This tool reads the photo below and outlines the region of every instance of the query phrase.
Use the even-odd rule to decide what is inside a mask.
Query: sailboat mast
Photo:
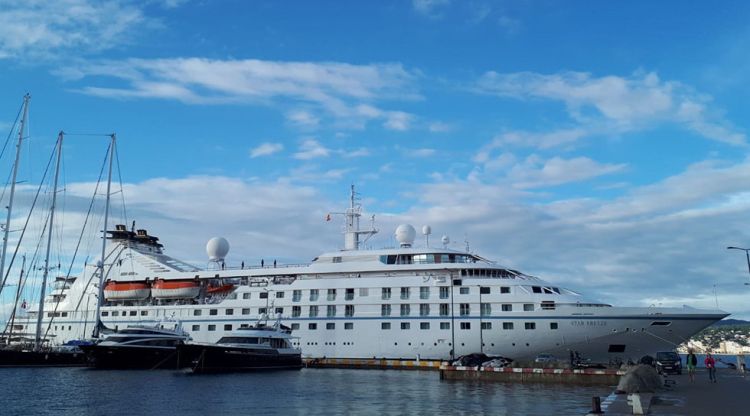
[[[50,216],[48,226],[48,233],[42,283],[40,291],[40,295],[37,319],[35,342],[35,350],[39,350],[41,346],[42,342],[41,336],[42,322],[44,310],[45,293],[49,270],[49,259],[50,255],[54,221],[54,216],[56,205],[58,182],[61,160],[62,145],[64,134],[61,130],[58,136],[57,145],[57,156],[55,174],[53,184],[52,203],[51,201]]]
[[[12,173],[10,194],[9,195],[9,202],[7,208],[7,216],[4,228],[2,251],[0,255],[0,275],[3,284],[0,287],[0,293],[2,293],[6,275],[5,270],[5,264],[12,211],[14,200],[15,188],[17,181],[17,176],[22,148],[22,144],[24,137],[24,133],[27,122],[29,104],[31,96],[27,93],[24,97],[23,108],[23,115],[19,127],[18,140],[16,146],[16,155]]]
[[[102,233],[102,242],[101,259],[98,265],[99,271],[99,286],[96,313],[96,323],[94,328],[93,337],[98,338],[101,324],[100,311],[103,302],[104,290],[104,263],[106,252],[106,248],[108,221],[109,212],[113,162],[116,142],[116,135],[112,133],[111,139],[109,159],[108,176],[104,219],[104,223]]]
[[[21,291],[24,273],[25,271],[26,256],[24,254],[22,257],[22,265],[19,277],[18,282],[14,304],[11,316],[10,323],[6,328],[6,331],[9,331],[6,340],[6,344],[10,345],[15,323],[15,320],[17,313],[18,302],[20,298]]]

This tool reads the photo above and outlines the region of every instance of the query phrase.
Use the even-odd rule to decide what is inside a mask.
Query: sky
[[[454,249],[465,249],[613,305],[720,307],[737,318],[750,319],[750,275],[744,254],[726,246],[750,247],[750,233],[744,227],[750,213],[750,163],[748,144],[750,49],[750,3],[658,2],[428,0],[361,2],[318,1],[78,0],[0,0],[0,131],[11,138],[23,95],[30,92],[29,129],[20,170],[21,202],[12,219],[19,225],[60,130],[65,132],[63,180],[64,213],[55,240],[62,252],[74,248],[108,144],[107,134],[116,133],[121,189],[115,221],[136,223],[162,239],[168,254],[198,264],[206,264],[205,241],[224,235],[231,245],[228,263],[302,262],[343,245],[341,216],[325,221],[327,213],[345,209],[350,185],[355,185],[368,218],[374,214],[379,234],[367,243],[374,248],[394,245],[393,230],[401,223],[433,227],[432,246],[447,234]],[[85,249],[93,254],[100,243],[92,231]],[[13,144],[0,160],[9,173]]]

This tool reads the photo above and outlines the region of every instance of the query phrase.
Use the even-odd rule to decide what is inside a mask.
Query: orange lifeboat
[[[223,284],[209,287],[206,291],[210,294],[221,294],[229,292],[233,290],[235,286],[236,285],[230,284]]]
[[[110,281],[105,285],[104,292],[105,300],[143,300],[149,297],[150,291],[148,284],[141,282],[122,282]]]
[[[169,280],[157,279],[152,286],[152,297],[159,299],[181,299],[194,298],[198,296],[200,291],[200,284],[198,280]]]

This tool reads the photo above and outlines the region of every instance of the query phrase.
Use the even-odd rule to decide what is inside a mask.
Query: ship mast
[[[374,228],[374,216],[373,216],[371,228],[370,230],[359,230],[359,222],[361,215],[361,205],[357,203],[357,199],[354,185],[351,185],[350,202],[350,206],[344,214],[346,222],[344,236],[345,234],[345,245],[344,250],[359,250],[361,244],[367,241],[370,237],[378,232],[378,230]],[[360,242],[360,236],[365,236],[364,240]]]
[[[49,261],[54,221],[54,216],[56,205],[58,182],[61,160],[62,145],[64,134],[61,130],[58,136],[57,145],[57,157],[53,187],[52,197],[48,227],[47,245],[46,250],[43,274],[37,318],[35,341],[35,351],[39,350],[42,342],[41,335],[42,322],[44,310],[45,296],[45,292],[49,270]]]
[[[103,302],[104,290],[104,263],[106,252],[106,248],[108,221],[110,203],[111,191],[112,171],[116,140],[116,135],[112,133],[111,138],[109,160],[108,175],[105,206],[104,223],[102,233],[102,243],[101,258],[98,265],[99,273],[99,280],[97,304],[95,315],[96,315],[96,323],[94,327],[93,338],[98,338],[100,334],[101,321],[100,312],[101,306]]]
[[[17,176],[19,166],[20,156],[22,149],[22,142],[24,138],[24,132],[27,122],[29,102],[31,97],[28,93],[24,95],[23,108],[23,115],[20,122],[15,160],[13,167],[11,182],[11,187],[9,197],[9,203],[7,207],[7,215],[5,225],[4,224],[2,251],[0,254],[0,275],[2,275],[2,283],[0,286],[0,293],[2,292],[7,276],[5,272],[5,262],[12,214]]]

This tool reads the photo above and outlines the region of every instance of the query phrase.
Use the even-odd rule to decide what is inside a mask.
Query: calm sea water
[[[347,415],[351,414],[374,415],[464,415],[490,414],[497,415],[583,415],[590,409],[591,396],[607,396],[613,388],[539,384],[520,384],[493,382],[441,381],[437,372],[427,371],[321,369],[244,374],[192,375],[168,371],[101,371],[77,368],[43,368],[39,369],[0,369],[0,415],[181,415]]]

